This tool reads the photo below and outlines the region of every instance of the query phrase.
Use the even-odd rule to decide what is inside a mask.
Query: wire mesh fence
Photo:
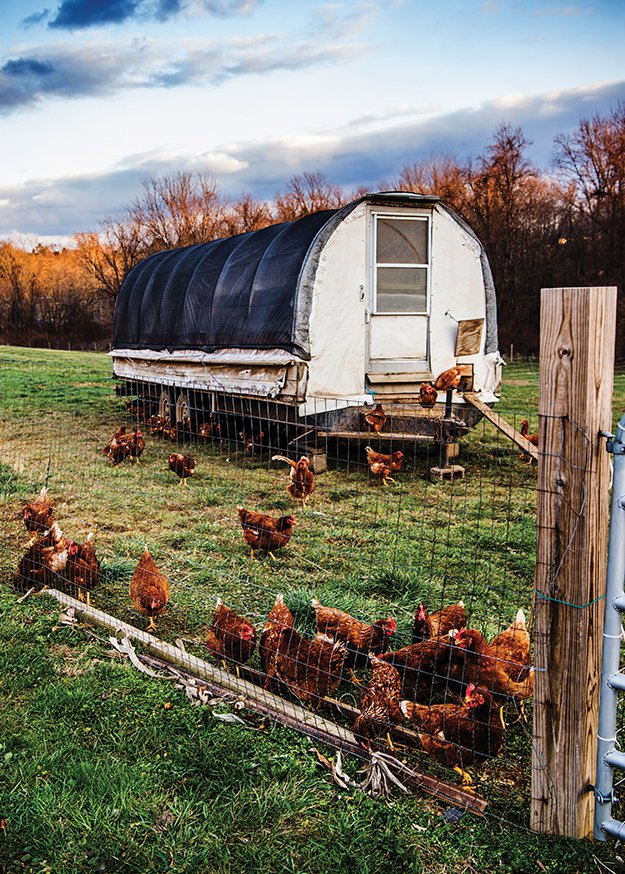
[[[441,438],[441,411],[389,402],[386,421],[379,432],[362,418],[371,408],[359,410],[357,423],[347,426],[344,404],[329,399],[302,422],[270,402],[199,403],[193,396],[181,411],[163,408],[168,386],[157,386],[150,395],[117,393],[106,358],[93,355],[64,359],[62,369],[8,350],[3,356],[3,412],[0,427],[3,534],[0,547],[3,580],[21,596],[46,585],[86,602],[117,625],[138,628],[137,649],[149,641],[146,631],[186,657],[182,666],[258,705],[260,711],[303,731],[314,732],[366,757],[373,750],[389,751],[431,782],[460,786],[468,773],[493,814],[525,824],[530,790],[532,659],[529,635],[534,588],[536,525],[536,464],[487,421],[472,421],[455,458]],[[528,418],[530,433],[537,429],[526,391],[511,392],[504,415],[515,428]],[[38,498],[54,502],[42,533],[27,530],[23,509]],[[383,454],[402,453],[396,470],[370,464],[366,447]],[[307,490],[286,458],[296,463],[305,455],[316,487]],[[452,463],[464,469],[451,480],[439,473]],[[447,412],[462,421],[467,409],[460,403]],[[408,423],[417,416],[422,420],[417,440]]]

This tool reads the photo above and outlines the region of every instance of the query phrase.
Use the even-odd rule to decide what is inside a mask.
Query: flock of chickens
[[[355,672],[369,669],[371,678],[361,694],[359,712],[351,728],[358,742],[368,750],[372,742],[401,724],[412,730],[423,750],[435,759],[464,773],[464,766],[496,756],[502,748],[504,732],[503,705],[510,700],[520,701],[532,695],[533,687],[529,636],[521,609],[510,626],[488,643],[477,629],[467,628],[467,614],[462,601],[430,614],[423,603],[414,612],[411,644],[390,650],[391,639],[398,629],[391,615],[368,624],[335,607],[324,606],[314,597],[310,603],[315,613],[316,635],[310,639],[298,631],[283,595],[279,593],[260,634],[258,652],[264,689],[279,695],[292,695],[305,705],[318,709],[346,678],[362,685]],[[37,498],[23,508],[23,520],[32,538],[13,579],[17,592],[40,591],[60,578],[77,589],[78,597],[89,604],[89,594],[99,581],[100,567],[90,535],[83,544],[64,537],[54,516],[54,502],[44,486]],[[205,643],[210,655],[236,666],[247,663],[257,648],[257,632],[253,623],[218,600]],[[165,611],[170,595],[169,582],[145,547],[132,575],[129,594],[137,610],[148,617],[148,632],[156,627],[155,619]],[[244,537],[250,548],[270,552],[287,544],[295,521],[293,515],[275,519],[237,507]]]
[[[501,752],[504,734],[503,705],[511,699],[522,701],[532,695],[533,689],[529,634],[522,609],[518,611],[512,624],[488,643],[478,630],[467,628],[467,614],[462,601],[430,614],[423,603],[414,612],[411,644],[389,652],[390,639],[396,632],[396,622],[389,616],[368,624],[335,607],[324,606],[314,597],[310,603],[315,612],[316,634],[311,640],[298,631],[282,594],[278,594],[260,635],[258,650],[264,689],[279,694],[290,694],[309,707],[318,708],[349,674],[360,685],[353,672],[369,668],[371,677],[361,696],[359,711],[351,729],[359,743],[368,750],[373,741],[402,723],[416,735],[423,750],[439,762],[464,772],[464,766],[491,758]],[[257,634],[252,622],[236,613],[219,599],[205,646],[212,655],[239,666],[248,661],[256,650]]]
[[[423,749],[436,760],[461,770],[469,763],[482,761],[500,752],[504,737],[503,704],[512,699],[521,701],[533,694],[529,633],[521,610],[511,625],[488,643],[477,629],[467,628],[467,615],[462,601],[430,614],[422,603],[414,613],[411,644],[391,651],[390,642],[397,629],[392,616],[367,624],[338,609],[311,599],[316,619],[316,635],[310,639],[295,629],[293,615],[279,593],[260,634],[258,654],[265,689],[278,695],[290,694],[309,707],[318,708],[348,676],[359,685],[355,672],[367,668],[371,677],[361,696],[359,712],[353,724],[353,734],[364,748],[399,724],[411,729]],[[101,575],[91,533],[81,544],[64,536],[54,516],[54,502],[44,486],[37,498],[23,508],[23,520],[32,538],[14,576],[14,588],[21,593],[39,591],[61,580],[77,590],[77,597],[88,604]],[[253,624],[218,600],[205,645],[210,654],[236,666],[245,664],[256,650],[257,634]],[[133,572],[128,593],[136,609],[148,618],[147,631],[156,629],[156,618],[164,613],[170,597],[170,585],[145,546]],[[277,518],[238,506],[237,512],[244,539],[254,557],[255,550],[271,555],[286,546],[298,521],[291,513]],[[287,493],[304,506],[315,490],[315,476],[305,455],[296,462],[281,454],[271,458],[290,465]],[[146,444],[139,427],[128,433],[122,425],[102,451],[116,466],[128,458],[138,463]],[[369,469],[385,485],[404,464],[401,451],[383,455],[366,446]],[[173,452],[169,457],[169,468],[183,483],[195,473],[195,461],[191,455]],[[380,403],[364,417],[372,431],[379,432],[387,420]],[[426,384],[422,393],[427,402],[428,385],[436,397],[437,386]]]
[[[19,563],[18,569],[14,575],[14,589],[22,593],[41,590],[53,584],[58,576],[77,589],[79,598],[89,604],[89,594],[98,583],[100,575],[100,565],[96,555],[91,532],[83,543],[79,543],[65,537],[54,517],[54,500],[48,495],[46,487],[43,487],[38,497],[23,508],[23,518],[27,529],[32,536],[25,553]]]

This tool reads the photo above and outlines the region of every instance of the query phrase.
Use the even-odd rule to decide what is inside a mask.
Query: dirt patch
[[[53,667],[56,674],[60,676],[67,676],[74,677],[81,676],[88,672],[91,667],[89,663],[80,663],[83,655],[72,648],[63,644],[58,644],[49,646],[49,652],[52,657],[54,662]]]

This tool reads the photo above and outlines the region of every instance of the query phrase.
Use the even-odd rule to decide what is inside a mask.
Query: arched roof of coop
[[[116,302],[113,335],[113,349],[170,351],[185,349],[211,353],[223,349],[282,349],[302,359],[310,359],[309,322],[315,276],[323,248],[336,228],[361,202],[397,206],[423,206],[438,203],[438,198],[403,192],[380,192],[366,195],[338,209],[320,211],[291,222],[276,224],[260,230],[192,246],[160,252],[144,259],[129,272],[122,285]]]

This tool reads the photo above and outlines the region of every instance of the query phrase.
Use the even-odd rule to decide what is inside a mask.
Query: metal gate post
[[[617,691],[625,691],[625,675],[620,673],[621,620],[625,604],[625,414],[619,422],[615,436],[609,435],[607,450],[613,454],[613,476],[607,571],[605,617],[604,625],[596,774],[595,783],[595,820],[594,835],[596,840],[605,841],[608,835],[625,840],[625,823],[612,819],[611,808],[614,801],[613,786],[614,768],[625,769],[625,754],[615,750],[616,737]]]

